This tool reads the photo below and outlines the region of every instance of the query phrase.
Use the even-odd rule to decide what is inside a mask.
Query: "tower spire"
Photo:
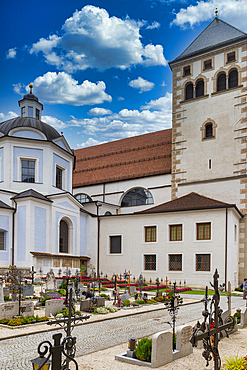
[[[31,82],[29,85],[30,90],[30,94],[32,94],[32,92],[33,84]]]
[[[215,13],[215,17],[218,18],[218,11],[216,7]]]

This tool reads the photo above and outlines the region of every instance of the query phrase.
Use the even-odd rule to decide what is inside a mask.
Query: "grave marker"
[[[169,363],[173,361],[172,340],[172,333],[168,332],[161,332],[154,334],[154,335],[152,339],[152,348],[151,363],[151,367],[158,367]]]
[[[62,299],[50,299],[52,300],[47,300],[45,303],[45,316],[55,315],[56,313],[57,312],[62,310],[64,305],[64,300]]]
[[[3,286],[2,282],[0,282],[0,304],[3,303],[4,303],[4,299]]]
[[[193,351],[192,344],[190,343],[190,339],[192,335],[193,331],[191,326],[182,325],[177,329],[176,346],[176,350],[180,351],[179,352],[179,357],[183,357],[188,355],[192,353]]]

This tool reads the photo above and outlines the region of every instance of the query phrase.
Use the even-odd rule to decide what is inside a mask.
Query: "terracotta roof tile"
[[[240,213],[236,206],[234,204],[230,204],[215,200],[216,199],[209,198],[193,192],[181,197],[148,209],[143,211],[137,212],[135,213],[161,213],[170,212],[185,211],[196,210],[211,209],[224,208],[235,207],[238,211]]]
[[[161,131],[116,141],[87,148],[75,150],[76,164],[73,176],[73,187],[77,187],[100,183],[117,181],[135,178],[145,177],[160,174],[171,173],[171,129]]]

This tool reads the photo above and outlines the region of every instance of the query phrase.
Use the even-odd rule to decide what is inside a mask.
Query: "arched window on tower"
[[[226,89],[226,76],[225,72],[221,72],[217,77],[217,91],[222,91]]]
[[[126,207],[144,205],[149,204],[153,204],[153,198],[150,192],[145,189],[141,188],[135,188],[131,190],[124,196],[124,197],[121,204],[121,207]]]
[[[210,122],[206,124],[205,127],[205,133],[204,138],[208,138],[213,137],[213,126],[211,122]]]
[[[229,74],[228,81],[228,88],[230,88],[237,87],[238,85],[238,73],[237,69],[232,69]]]
[[[193,98],[193,84],[190,82],[186,84],[185,89],[185,100],[188,100]]]
[[[68,239],[69,235],[69,228],[67,222],[63,220],[60,221],[59,239],[59,252],[62,253],[69,253]]]
[[[204,81],[203,79],[199,79],[196,84],[196,97],[199,97],[204,96]]]

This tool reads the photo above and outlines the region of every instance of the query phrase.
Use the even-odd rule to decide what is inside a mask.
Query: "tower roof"
[[[169,63],[171,65],[176,62],[181,61],[188,58],[220,47],[246,39],[247,39],[247,34],[241,31],[227,23],[223,21],[218,18],[215,18],[201,33],[176,59]]]

